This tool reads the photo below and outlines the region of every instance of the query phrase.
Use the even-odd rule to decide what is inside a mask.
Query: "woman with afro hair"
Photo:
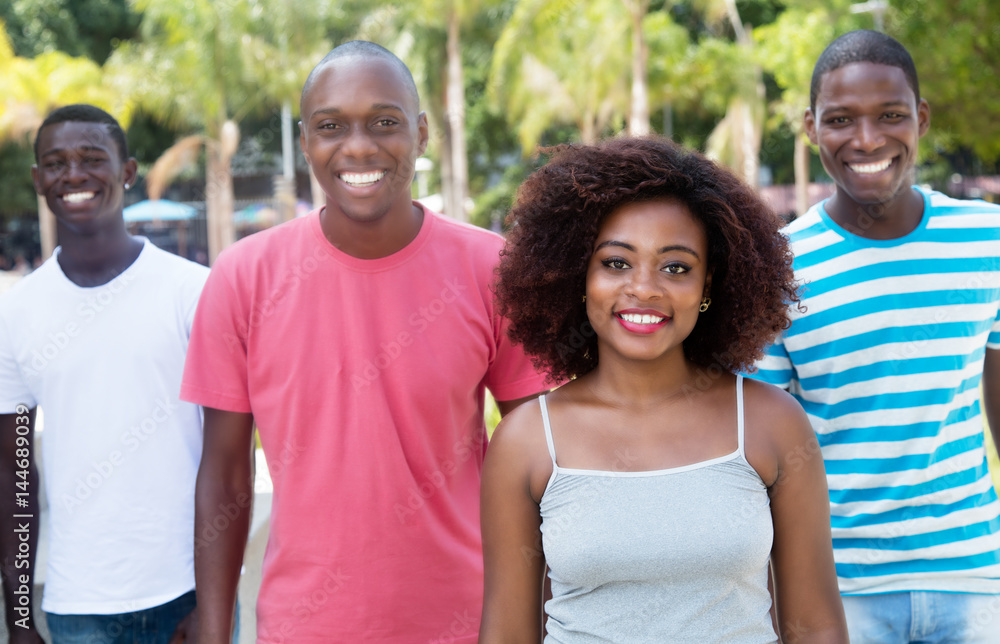
[[[509,333],[562,387],[511,412],[498,427],[486,455],[482,493],[485,593],[480,644],[544,642],[548,644],[673,642],[713,643],[802,642],[847,642],[832,553],[827,485],[820,449],[801,406],[783,390],[737,375],[751,367],[775,335],[788,326],[787,308],[797,302],[789,251],[778,219],[750,188],[717,164],[660,138],[620,138],[594,146],[564,146],[522,185],[508,221],[511,230],[500,263],[496,298],[510,322]],[[546,567],[552,597],[543,603]],[[769,587],[769,564],[773,569],[774,611]]]

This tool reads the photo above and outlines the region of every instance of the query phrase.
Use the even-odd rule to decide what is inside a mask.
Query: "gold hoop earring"
[[[699,311],[703,313],[703,312],[707,311],[711,303],[711,298],[705,297],[701,303],[699,307]]]
[[[582,297],[582,303],[586,303],[587,297],[585,294]]]

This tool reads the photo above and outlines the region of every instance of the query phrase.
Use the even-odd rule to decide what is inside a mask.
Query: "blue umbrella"
[[[196,208],[188,205],[172,201],[160,199],[161,200],[144,200],[123,209],[124,220],[128,222],[151,221],[157,220],[162,221],[171,221],[192,219],[196,213]]]

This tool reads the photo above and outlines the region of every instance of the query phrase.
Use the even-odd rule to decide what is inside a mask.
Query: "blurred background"
[[[958,197],[1000,199],[1000,4],[968,0],[687,0],[341,0],[6,0],[0,7],[0,268],[24,272],[42,261],[56,244],[54,225],[33,191],[29,173],[35,130],[48,112],[61,105],[85,101],[106,108],[126,126],[130,147],[140,166],[141,182],[127,193],[129,227],[169,250],[207,264],[234,239],[306,212],[323,201],[297,145],[299,89],[311,68],[336,44],[357,38],[375,41],[398,54],[414,72],[431,125],[431,144],[418,169],[413,195],[448,215],[500,231],[517,186],[541,161],[538,146],[593,140],[618,133],[659,132],[721,160],[759,187],[778,212],[790,218],[831,193],[833,188],[800,129],[812,67],[821,50],[837,35],[855,28],[881,29],[907,45],[916,60],[922,92],[932,106],[932,130],[922,143],[917,181]]]
[[[821,51],[835,36],[857,28],[879,29],[900,40],[912,52],[932,115],[931,132],[922,140],[916,181],[960,198],[1000,199],[1000,2],[968,0],[470,0],[2,0],[0,12],[0,293],[48,257],[58,242],[51,214],[35,195],[30,177],[35,131],[50,110],[80,101],[101,106],[121,121],[140,169],[140,181],[126,193],[126,225],[165,249],[206,264],[233,240],[311,211],[324,202],[299,149],[297,121],[301,86],[312,67],[334,46],[351,39],[373,40],[398,54],[413,71],[431,127],[430,147],[418,164],[412,195],[447,215],[500,231],[520,182],[545,160],[538,148],[569,142],[590,142],[620,133],[660,133],[720,160],[757,187],[780,215],[791,219],[834,190],[801,130],[812,68]],[[255,519],[241,590],[242,642],[254,640],[254,599],[268,526],[270,484],[260,452]],[[991,468],[1000,487],[1000,467],[991,451]],[[492,428],[499,417],[493,405],[487,413]]]

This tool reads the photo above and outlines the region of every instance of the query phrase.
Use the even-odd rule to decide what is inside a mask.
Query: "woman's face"
[[[707,236],[702,224],[692,216],[686,205],[672,198],[626,204],[614,211],[600,226],[588,267],[586,285],[586,308],[588,317],[598,337],[600,362],[617,357],[637,361],[655,360],[665,356],[683,356],[682,344],[697,323],[701,301],[708,294],[710,283]]]

